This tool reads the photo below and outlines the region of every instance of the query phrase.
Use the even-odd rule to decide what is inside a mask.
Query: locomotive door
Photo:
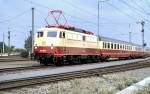
[[[66,37],[65,32],[61,32],[62,42],[63,45],[62,54],[66,54]]]

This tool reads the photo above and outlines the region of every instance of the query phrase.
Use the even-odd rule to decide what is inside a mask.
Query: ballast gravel
[[[22,88],[18,88],[2,91],[0,91],[0,94],[114,94],[119,91],[141,80],[145,78],[146,77],[150,76],[150,69],[149,67],[147,68],[140,69],[129,71],[123,72],[111,74],[100,76],[89,77],[85,78],[81,78],[69,80],[61,81],[54,83],[48,83],[35,85],[23,87]]]

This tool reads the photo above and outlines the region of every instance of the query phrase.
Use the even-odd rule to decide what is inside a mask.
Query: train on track
[[[106,60],[110,58],[114,58],[125,59],[133,58],[146,57],[150,55],[149,53],[149,49],[145,48],[142,48],[142,46],[135,44],[119,40],[103,37],[99,37],[95,36],[92,32],[86,31],[85,30],[72,27],[54,26],[46,26],[48,27],[38,29],[37,34],[36,32],[34,51],[35,57],[40,63],[45,65],[50,64],[62,65],[63,64],[66,62],[79,62],[83,61],[86,62],[87,60],[90,61],[97,62],[101,60]]]
[[[38,30],[35,36],[34,43],[34,53],[35,59],[37,59],[40,63],[45,65],[50,64],[61,65],[66,63],[67,62],[71,63],[82,62],[86,62],[90,61],[93,62],[97,62],[101,60],[108,60],[109,58],[113,58],[126,59],[133,58],[146,57],[150,55],[150,50],[147,48],[143,48],[142,46],[135,44],[123,41],[95,35],[91,32],[81,29],[70,26],[59,24],[59,20],[62,13],[62,11],[58,10],[51,10],[46,18],[46,23],[48,24],[46,27],[38,29]],[[50,14],[53,16],[55,21],[56,21],[56,25],[49,25],[47,21],[47,19]],[[56,13],[60,16],[55,16],[54,13]],[[62,16],[62,17],[66,18],[63,16]]]

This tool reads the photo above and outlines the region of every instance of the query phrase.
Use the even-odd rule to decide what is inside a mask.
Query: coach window
[[[111,43],[111,49],[113,49],[113,43]]]
[[[105,47],[103,48],[107,48],[107,45],[105,41]]]
[[[108,43],[108,48],[110,48],[110,43]]]
[[[116,43],[114,46],[114,49],[116,49]]]
[[[104,43],[106,44],[106,47],[104,48],[108,48],[108,43]]]
[[[124,51],[124,44],[122,48]]]
[[[119,44],[117,44],[117,49],[119,49]]]
[[[127,45],[125,45],[125,50],[127,50]]]
[[[122,44],[120,44],[120,48],[122,51]]]
[[[105,43],[103,41],[103,48],[105,48]]]

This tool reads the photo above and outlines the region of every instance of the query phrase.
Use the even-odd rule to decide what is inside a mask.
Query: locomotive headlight
[[[53,49],[54,48],[52,43],[51,45],[51,49]]]
[[[36,45],[34,48],[37,49]]]

